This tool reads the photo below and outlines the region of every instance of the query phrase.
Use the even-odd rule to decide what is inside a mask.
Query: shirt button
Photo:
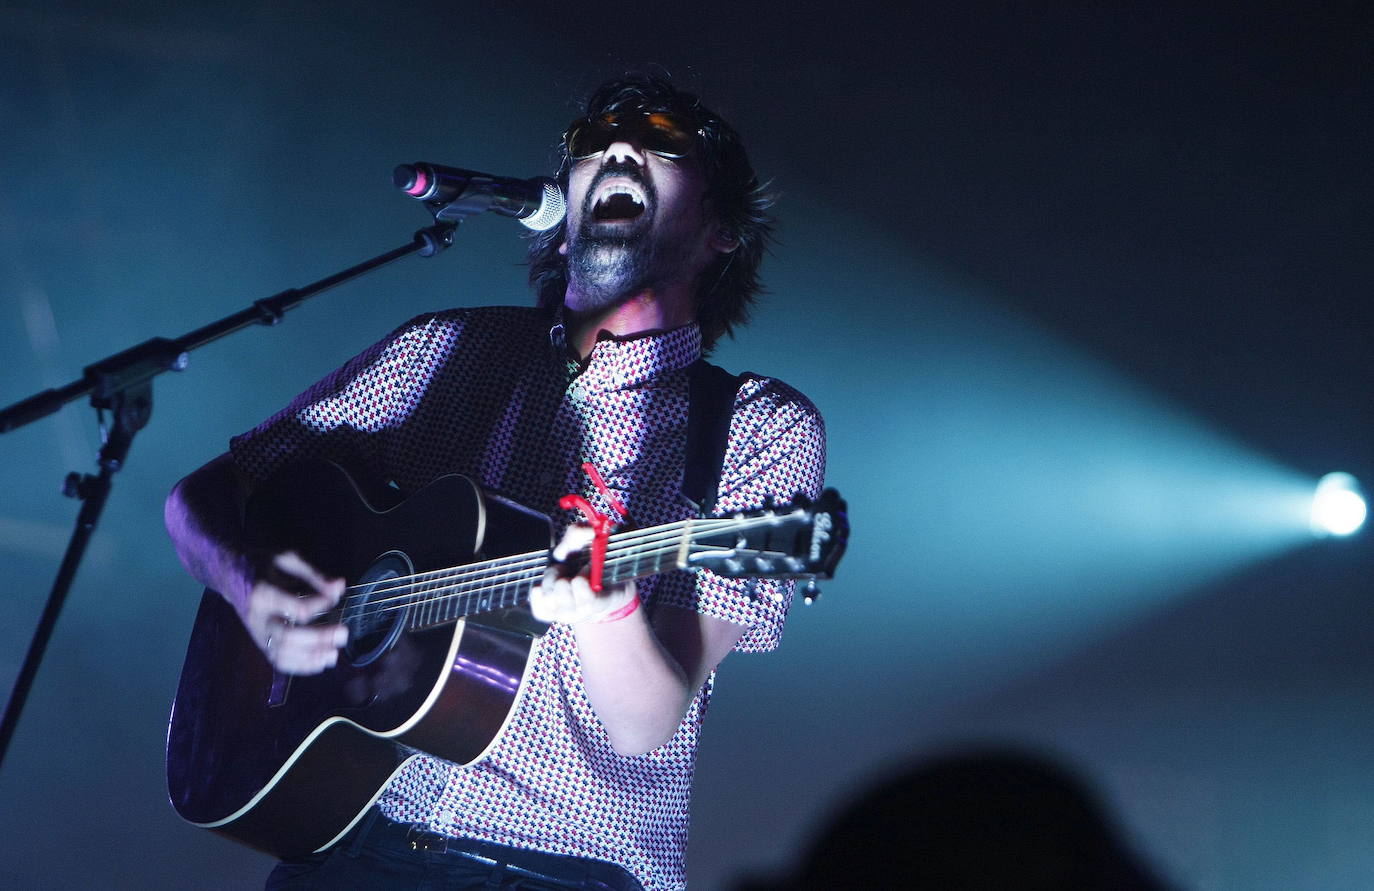
[[[451,810],[442,810],[437,815],[437,821],[440,826],[452,826],[456,821],[456,813]]]

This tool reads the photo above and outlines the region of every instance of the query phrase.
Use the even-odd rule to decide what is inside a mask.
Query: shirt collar
[[[617,337],[603,333],[576,378],[579,384],[588,391],[607,391],[638,386],[664,373],[684,368],[701,357],[702,339],[699,326],[694,322],[668,331],[625,337]],[[569,351],[560,311],[549,333],[551,345],[566,355]]]

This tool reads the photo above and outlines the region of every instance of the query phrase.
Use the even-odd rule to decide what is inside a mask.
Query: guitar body
[[[236,613],[218,593],[206,590],[197,615],[169,725],[166,771],[172,804],[184,819],[282,858],[328,848],[358,820],[416,748],[465,765],[481,759],[510,718],[542,628],[522,607],[482,613],[422,631],[408,628],[410,606],[378,613],[386,618],[354,634],[335,668],[310,677],[277,674],[246,632]],[[548,518],[484,493],[467,478],[447,475],[390,509],[375,508],[341,468],[326,461],[297,464],[259,489],[248,506],[247,523],[257,546],[295,550],[328,575],[343,576],[353,587],[505,555],[548,549],[552,536]],[[367,596],[382,600],[394,596],[380,590]]]

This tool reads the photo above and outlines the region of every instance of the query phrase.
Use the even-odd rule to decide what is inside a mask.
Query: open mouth
[[[644,192],[633,183],[612,183],[600,192],[592,209],[592,218],[598,222],[613,222],[633,220],[641,216],[646,208]]]

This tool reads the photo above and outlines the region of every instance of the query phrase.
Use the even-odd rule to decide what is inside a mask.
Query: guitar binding
[[[409,557],[401,551],[394,550],[381,555],[363,574],[355,587],[360,589],[345,598],[341,620],[349,630],[349,639],[343,650],[343,655],[353,667],[364,667],[374,662],[394,646],[405,628],[410,609],[410,594],[398,595],[391,593],[395,588],[388,586],[378,592],[378,586],[386,582],[414,575],[414,569]],[[394,605],[380,606],[389,599],[397,600]]]

